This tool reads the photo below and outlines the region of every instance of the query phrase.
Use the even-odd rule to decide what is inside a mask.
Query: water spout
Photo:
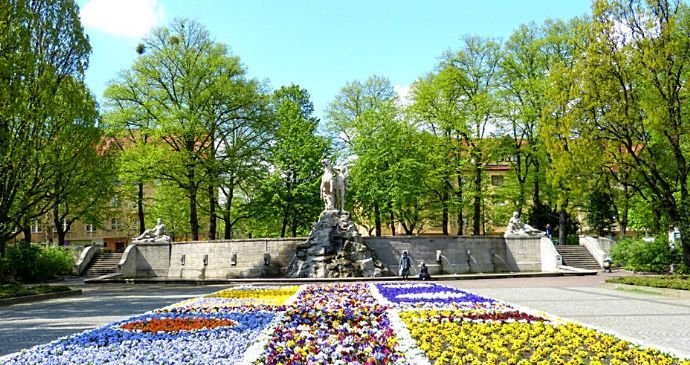
[[[453,270],[453,274],[456,275],[457,275],[457,270],[455,266],[457,265],[451,263],[447,257],[445,255],[439,254],[440,259],[442,264],[442,260],[446,259],[445,260],[448,264]]]
[[[514,272],[509,270],[509,267],[503,258],[498,255],[494,253],[492,256],[492,258],[496,258],[500,260],[503,264],[506,270],[511,273]],[[496,271],[495,269],[494,267],[494,271]],[[494,265],[495,267],[495,264]]]

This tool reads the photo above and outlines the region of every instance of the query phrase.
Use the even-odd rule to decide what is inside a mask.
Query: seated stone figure
[[[543,232],[534,228],[527,224],[521,222],[519,215],[517,211],[515,211],[510,219],[505,232],[504,236],[530,236],[543,235]]]
[[[157,221],[157,224],[154,228],[144,231],[141,235],[134,238],[133,239],[134,242],[139,241],[145,242],[166,241],[170,241],[170,239],[165,233],[165,226],[162,222],[162,219],[159,218]]]

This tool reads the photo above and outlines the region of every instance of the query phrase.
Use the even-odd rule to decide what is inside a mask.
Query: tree
[[[280,237],[285,237],[288,232],[294,237],[299,233],[309,232],[312,223],[322,209],[322,205],[319,193],[320,178],[323,170],[321,162],[328,155],[329,145],[325,138],[317,135],[319,120],[312,116],[314,108],[307,91],[296,85],[282,87],[273,94],[273,102],[279,127],[276,132],[269,160],[272,171],[268,182],[270,201],[265,205],[273,208],[280,215]]]
[[[450,213],[453,208],[457,209],[457,216],[458,236],[463,233],[465,219],[463,213],[465,205],[465,192],[466,179],[463,172],[464,167],[469,164],[469,159],[465,149],[465,144],[459,129],[460,122],[462,118],[459,107],[462,97],[455,89],[444,87],[448,84],[443,84],[437,74],[431,74],[416,81],[413,85],[411,91],[413,102],[408,108],[408,112],[417,123],[419,128],[427,131],[432,137],[427,146],[429,151],[427,164],[430,170],[424,182],[425,187],[431,192],[440,208],[442,232],[445,236],[449,234]]]
[[[328,122],[327,126],[336,139],[340,141],[339,145],[346,155],[353,156],[360,156],[368,147],[365,143],[359,145],[357,150],[353,149],[356,140],[364,141],[370,134],[371,130],[384,120],[390,120],[396,116],[397,110],[395,105],[397,97],[389,80],[379,76],[371,76],[364,82],[355,81],[347,83],[328,107]],[[382,208],[388,203],[384,189],[387,182],[377,179],[377,183],[369,184],[366,191],[362,190],[360,195],[356,198],[363,217],[373,217],[376,235],[381,236]],[[368,172],[373,175],[374,171]]]
[[[593,21],[588,33],[589,45],[580,65],[582,74],[586,74],[581,104],[592,116],[586,132],[589,139],[605,141],[605,156],[626,171],[631,171],[631,185],[641,193],[647,193],[656,202],[655,206],[670,218],[672,224],[678,228],[681,234],[683,262],[690,267],[690,239],[685,239],[690,232],[690,195],[687,184],[690,167],[687,162],[688,148],[687,132],[689,125],[687,80],[689,75],[687,66],[690,62],[690,8],[682,1],[617,1],[595,1]]]
[[[98,116],[96,104],[88,90],[77,85],[75,90],[68,94],[68,98],[56,96],[61,103],[63,112],[52,119],[65,118],[63,128],[53,136],[53,144],[46,146],[47,157],[54,169],[61,173],[48,176],[50,186],[47,193],[53,203],[52,216],[60,247],[65,244],[65,235],[75,221],[86,218],[90,224],[100,224],[105,206],[110,200],[115,184],[115,174],[112,154],[104,140],[101,129],[95,124]]]
[[[54,137],[75,120],[61,116],[66,114],[91,124],[93,100],[85,91],[83,76],[88,63],[88,55],[91,49],[81,26],[77,7],[74,1],[36,1],[12,0],[0,4],[0,77],[2,81],[0,88],[0,254],[4,252],[6,242],[17,233],[18,227],[25,226],[27,222],[48,212],[58,202],[49,196],[50,186],[57,176],[66,172],[59,169],[48,156],[48,148],[64,141]],[[73,109],[79,111],[76,115],[69,112]]]
[[[505,44],[501,62],[501,100],[505,104],[504,111],[505,125],[501,126],[510,137],[508,152],[513,173],[518,184],[518,193],[514,209],[521,214],[526,202],[527,184],[532,181],[532,207],[541,206],[540,187],[543,172],[541,167],[546,163],[538,130],[546,102],[544,93],[546,88],[551,54],[548,49],[546,31],[554,22],[548,21],[542,26],[532,23],[518,27]]]
[[[237,57],[228,55],[227,47],[212,41],[206,29],[198,23],[183,19],[176,19],[170,26],[156,29],[143,42],[146,52],[137,59],[131,69],[122,73],[117,81],[109,86],[106,96],[116,110],[124,111],[134,119],[150,121],[149,128],[143,128],[138,132],[146,135],[151,134],[157,145],[166,150],[156,172],[159,177],[175,182],[179,188],[185,191],[188,202],[190,231],[194,240],[198,240],[200,227],[198,216],[201,194],[207,193],[209,216],[209,238],[215,238],[218,199],[216,190],[222,182],[222,164],[236,156],[227,156],[238,149],[227,148],[228,142],[244,129],[263,128],[265,99],[256,81],[245,79],[245,71]]]
[[[486,163],[490,158],[490,150],[486,147],[487,127],[491,124],[496,124],[500,111],[496,96],[498,81],[498,70],[500,59],[500,45],[493,40],[467,36],[464,40],[464,45],[456,54],[447,54],[440,67],[439,82],[452,93],[458,96],[459,125],[456,127],[467,147],[473,176],[473,234],[477,235],[481,233],[482,213],[482,174]]]
[[[555,195],[555,201],[549,205],[555,205],[559,213],[558,225],[559,243],[565,245],[568,232],[569,209],[588,192],[593,171],[601,169],[601,160],[598,153],[600,145],[588,138],[580,138],[582,131],[578,127],[587,121],[589,117],[587,110],[576,107],[580,94],[582,79],[575,69],[578,55],[584,50],[586,41],[583,35],[583,28],[587,25],[587,20],[575,18],[568,22],[553,22],[546,28],[547,48],[550,55],[548,86],[546,90],[547,102],[543,112],[540,132],[551,166],[547,173],[547,181]]]

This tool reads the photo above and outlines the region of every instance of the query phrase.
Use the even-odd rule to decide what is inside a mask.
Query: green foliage
[[[34,295],[52,293],[63,292],[71,290],[69,287],[60,285],[43,285],[33,286],[29,287],[18,284],[12,284],[10,285],[0,286],[0,299],[13,298]]]
[[[278,125],[269,154],[267,162],[272,166],[272,172],[262,184],[256,200],[252,205],[258,219],[276,223],[275,229],[269,229],[268,236],[278,235],[283,238],[289,233],[293,236],[308,234],[312,224],[323,208],[319,194],[320,179],[323,170],[321,162],[327,155],[330,147],[327,139],[317,134],[319,120],[312,116],[313,108],[308,92],[296,85],[286,87],[282,87],[273,94],[273,105]]]
[[[73,254],[70,250],[59,247],[43,247],[22,243],[7,247],[6,256],[3,261],[3,271],[7,276],[12,277],[16,280],[22,282],[40,282],[56,278],[59,275],[65,275],[70,274],[75,263],[75,259]]]
[[[678,253],[670,247],[666,238],[660,236],[656,238],[651,242],[647,242],[641,239],[636,239],[628,238],[618,241],[615,246],[611,249],[610,255],[615,265],[618,265],[632,271],[665,273],[669,271],[671,264],[677,264],[679,261]]]
[[[631,285],[673,289],[682,290],[690,290],[690,277],[686,276],[651,277],[629,276],[631,277],[624,277],[608,278],[605,282],[611,283]]]
[[[611,233],[615,223],[616,211],[613,199],[610,193],[603,191],[600,189],[595,189],[589,196],[589,200],[587,220],[590,227],[601,236],[605,236]]]
[[[220,187],[230,205],[240,186],[250,179],[256,166],[263,162],[261,158],[273,127],[267,108],[268,99],[258,81],[246,78],[246,71],[237,56],[230,55],[227,46],[213,41],[207,30],[199,23],[185,19],[176,19],[168,26],[155,29],[144,41],[144,51],[129,70],[124,71],[106,90],[108,112],[106,120],[123,143],[154,144],[134,150],[142,155],[129,157],[135,163],[128,173],[130,181],[150,182],[151,176],[173,182],[185,193],[192,239],[198,240],[201,227],[198,208],[208,211],[209,227],[215,224],[220,198],[217,191]],[[223,215],[227,226],[233,224],[234,218]],[[224,207],[224,213],[230,214],[232,207]]]
[[[80,23],[77,5],[74,1],[48,0],[39,2],[21,0],[1,2],[0,7],[0,77],[3,81],[0,86],[0,147],[0,234],[0,253],[4,252],[5,243],[14,236],[18,227],[24,226],[31,219],[42,216],[59,202],[52,196],[54,179],[61,176],[76,176],[69,161],[73,145],[81,143],[78,136],[70,136],[69,131],[75,131],[83,127],[93,126],[96,118],[95,103],[83,81],[91,47]]]

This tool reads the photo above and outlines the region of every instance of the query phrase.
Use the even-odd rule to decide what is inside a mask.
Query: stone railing
[[[101,248],[95,245],[87,246],[83,248],[73,268],[73,273],[76,275],[81,275],[89,264],[95,255],[95,254],[99,252]]]

